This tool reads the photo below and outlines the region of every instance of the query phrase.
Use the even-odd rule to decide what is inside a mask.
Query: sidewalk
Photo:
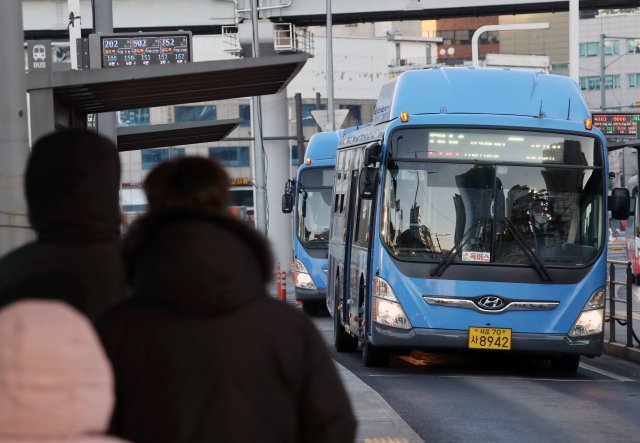
[[[335,362],[346,389],[354,405],[359,405],[354,410],[358,423],[356,442],[361,443],[418,443],[423,441],[409,426],[388,404],[377,392],[344,367]],[[297,307],[292,283],[289,275],[287,275],[286,286],[286,302]],[[270,288],[271,297],[277,298],[275,281]]]

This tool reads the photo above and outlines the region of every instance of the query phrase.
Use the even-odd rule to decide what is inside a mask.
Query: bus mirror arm
[[[608,198],[608,205],[613,219],[621,220],[625,220],[629,217],[630,213],[630,202],[631,202],[629,190],[625,188],[614,188]]]

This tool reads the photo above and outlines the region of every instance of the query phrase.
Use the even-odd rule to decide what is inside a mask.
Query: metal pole
[[[331,0],[327,0],[326,5],[326,12],[327,16],[326,31],[327,63],[327,88],[328,104],[327,108],[328,118],[328,130],[335,131],[334,98],[333,69],[332,31],[332,23]]]
[[[569,75],[574,81],[579,82],[579,0],[570,0],[569,3]]]
[[[626,347],[633,347],[633,310],[632,312],[633,304],[633,297],[632,290],[633,282],[634,278],[631,269],[631,262],[627,262],[626,279],[626,328],[627,336]]]
[[[70,56],[72,69],[78,69],[77,44],[77,39],[81,39],[81,23],[80,4],[80,0],[68,0],[69,20],[68,28],[69,32]]]
[[[32,232],[28,229],[27,210],[23,190],[24,171],[29,153],[28,119],[24,54],[24,41],[22,23],[22,2],[16,0],[0,1],[0,51],[3,55],[3,61],[0,65],[0,76],[4,83],[2,104],[0,108],[0,254],[4,254],[32,239]]]
[[[604,111],[606,107],[605,78],[605,34],[600,34],[599,42],[600,70],[600,94],[601,100],[600,109]]]
[[[101,0],[93,2],[93,15],[94,31],[97,33],[103,33],[107,34],[113,32],[113,13],[112,0]],[[112,140],[117,145],[116,112],[109,112],[107,113],[101,113],[97,115],[97,122],[98,132],[102,135]]]
[[[262,131],[261,100],[259,96],[254,96],[252,99],[252,130],[254,138],[253,149],[255,180],[255,213],[256,227],[266,235],[268,232],[266,205],[267,206],[266,182],[265,161],[265,155],[262,137]],[[260,56],[258,27],[258,9],[257,0],[252,0],[251,4],[252,12],[252,57],[257,58]]]
[[[297,156],[299,166],[303,164],[304,160],[305,150],[304,137],[302,119],[302,102],[301,93],[296,93],[294,97],[295,101],[296,130]]]
[[[321,110],[321,96],[319,92],[316,92],[316,110]],[[323,130],[324,129],[319,126],[321,125],[317,125],[317,132],[322,132]]]
[[[538,23],[511,24],[497,25],[487,25],[479,27],[473,34],[471,43],[472,47],[472,65],[475,67],[479,67],[479,54],[478,43],[480,35],[486,32],[493,31],[529,30],[548,29],[551,25],[547,22],[542,22]]]
[[[615,315],[616,317],[615,302],[615,267],[614,263],[610,263],[609,270],[609,300],[610,302],[609,307],[609,327],[610,331],[609,338],[609,342],[615,342],[616,340],[615,335],[616,337],[615,328],[616,322]]]

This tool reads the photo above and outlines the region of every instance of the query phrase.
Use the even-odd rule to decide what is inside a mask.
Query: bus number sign
[[[101,37],[102,68],[111,67],[186,63],[190,61],[190,33],[164,33],[160,34],[148,33],[140,33],[131,35],[121,34],[114,34]]]
[[[616,136],[637,138],[637,125],[640,120],[640,114],[614,113],[594,113],[592,117],[593,119],[593,125],[597,128],[606,136]]]

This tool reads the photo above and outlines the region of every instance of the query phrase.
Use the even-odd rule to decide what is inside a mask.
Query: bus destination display
[[[187,63],[190,59],[189,36],[182,33],[182,35],[152,35],[118,36],[103,37],[101,41],[102,51],[102,67],[112,67],[165,64]]]
[[[594,126],[600,130],[606,136],[614,136],[631,137],[636,138],[637,134],[637,125],[640,120],[640,114],[605,113],[597,113],[592,116]]]

